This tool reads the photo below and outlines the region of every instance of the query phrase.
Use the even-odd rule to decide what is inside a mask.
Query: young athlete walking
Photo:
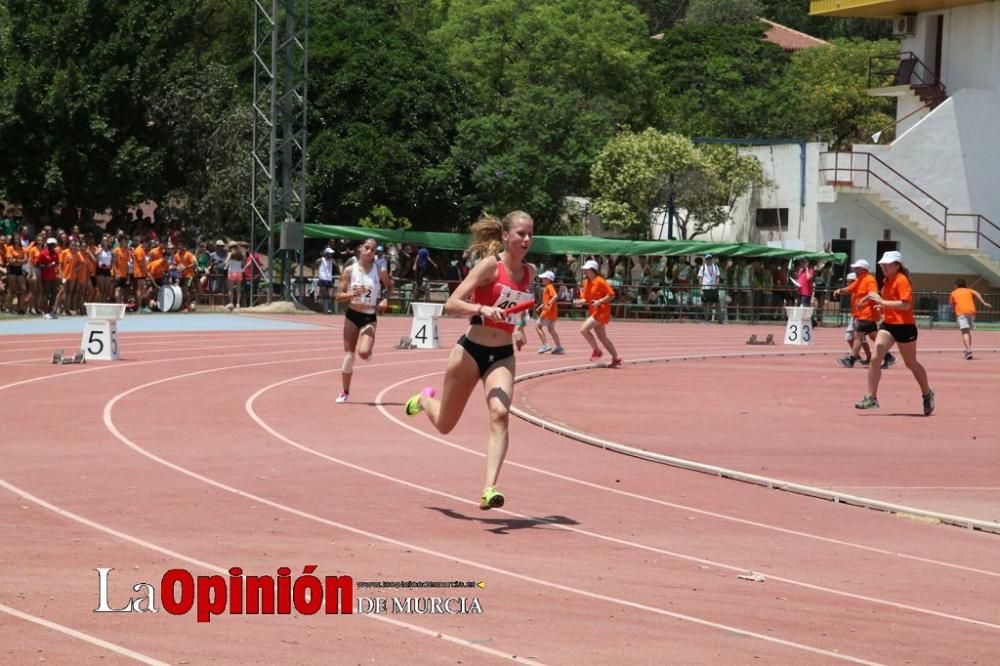
[[[453,292],[444,307],[448,315],[470,317],[470,326],[454,347],[449,358],[440,398],[436,400],[434,388],[429,387],[408,400],[405,407],[406,415],[414,416],[423,410],[437,430],[443,434],[450,432],[457,423],[476,384],[482,382],[490,418],[490,432],[486,455],[486,483],[478,505],[484,510],[504,506],[505,498],[496,485],[509,444],[509,410],[512,403],[515,371],[514,345],[518,350],[526,343],[523,327],[518,326],[522,316],[509,314],[505,310],[534,301],[531,286],[536,269],[523,261],[531,245],[533,234],[533,220],[526,212],[513,211],[500,220],[491,216],[484,217],[471,226],[472,239],[465,255],[479,260]]]

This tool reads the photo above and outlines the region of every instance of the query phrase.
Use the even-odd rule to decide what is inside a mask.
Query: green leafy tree
[[[808,49],[796,53],[778,85],[780,103],[775,107],[774,130],[778,135],[829,142],[834,149],[845,148],[856,142],[868,143],[871,134],[893,124],[894,100],[869,95],[869,64],[871,56],[895,56],[899,46],[893,41],[834,40],[831,46]],[[871,87],[891,84],[890,74],[885,78],[871,81]]]
[[[309,198],[316,221],[354,225],[376,205],[383,204],[412,220],[417,228],[436,228],[461,217],[456,202],[463,184],[450,180],[441,166],[448,154],[466,95],[439,52],[429,46],[426,33],[433,24],[432,10],[417,0],[339,0],[313,8],[310,26],[310,127]]]
[[[764,136],[778,102],[777,84],[788,61],[788,56],[777,46],[762,39],[766,25],[758,22],[744,25],[721,25],[717,26],[686,24],[667,31],[662,40],[654,42],[654,60],[660,83],[657,94],[658,119],[655,125],[661,129],[686,135],[747,138]]]
[[[596,195],[589,211],[600,217],[604,225],[634,238],[648,238],[653,211],[663,207],[667,201],[667,189],[670,176],[684,174],[699,166],[699,152],[691,140],[676,134],[665,134],[651,128],[640,133],[622,132],[610,141],[596,159],[591,170],[592,187]]]
[[[682,19],[687,8],[688,0],[630,0],[630,4],[634,5],[647,19],[648,30],[650,35],[657,34],[672,27]]]
[[[530,211],[536,221],[536,230],[543,233],[563,228],[566,196],[587,194],[590,167],[598,152],[620,127],[647,126],[652,114],[655,80],[647,59],[652,46],[642,16],[632,5],[618,0],[498,0],[486,4],[477,0],[452,0],[442,25],[433,35],[470,93],[468,114],[460,120],[445,173],[452,182],[470,184],[460,204],[470,215],[481,208],[501,213],[517,207]]]
[[[405,217],[401,217],[394,215],[391,209],[383,205],[376,205],[372,209],[368,216],[361,218],[360,225],[365,228],[376,229],[393,229],[406,230],[412,227],[410,220]]]
[[[166,4],[152,0],[109,0],[105,2],[51,2],[43,0],[7,0],[0,33],[0,143],[6,151],[0,167],[0,176],[9,197],[40,213],[60,202],[73,206],[96,209],[124,207],[127,203],[164,194],[169,187],[164,161],[169,150],[149,112],[148,92],[162,90],[172,63],[189,48],[197,27],[197,0],[180,0]]]
[[[750,23],[756,21],[763,11],[763,6],[759,0],[690,0],[684,18],[685,23],[709,25],[733,25]]]
[[[641,133],[623,132],[610,141],[595,162],[592,171],[593,188],[597,194],[589,210],[601,218],[604,225],[635,238],[649,238],[653,212],[662,209],[667,203],[670,175],[675,177],[676,205],[683,211],[678,220],[678,230],[682,239],[692,239],[728,222],[737,198],[750,188],[766,185],[762,167],[754,157],[740,154],[733,147],[717,145],[699,147],[683,136],[662,133],[650,128]]]
[[[751,189],[766,186],[768,182],[764,175],[762,166],[758,159],[751,155],[740,155],[738,147],[727,145],[701,145],[699,149],[699,167],[681,173],[675,184],[677,208],[682,212],[676,220],[681,239],[693,239],[729,222],[737,199]]]
[[[891,22],[886,19],[847,18],[823,16],[810,16],[808,3],[801,0],[759,0],[763,6],[762,16],[786,26],[813,36],[828,40],[835,38],[859,38],[867,40],[885,39],[891,37]]]

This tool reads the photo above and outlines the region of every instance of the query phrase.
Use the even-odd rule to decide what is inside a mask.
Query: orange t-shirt
[[[81,253],[84,259],[86,265],[88,277],[94,277],[96,274],[97,264],[97,260],[93,250],[87,251]]]
[[[148,254],[148,261],[151,262],[158,259],[162,258],[164,256],[164,252],[163,248],[158,246],[151,249]]]
[[[950,295],[949,301],[953,306],[956,316],[971,315],[975,315],[977,311],[973,294],[973,290],[968,288],[956,288]]]
[[[33,242],[26,251],[28,260],[32,267],[37,263],[37,258],[41,251],[41,249]]]
[[[133,275],[137,278],[144,278],[146,274],[146,252],[144,247],[140,244],[135,247],[133,251]]]
[[[112,250],[112,273],[117,278],[127,278],[129,274],[128,267],[129,252],[127,248],[122,246],[118,246]]]
[[[68,281],[74,279],[75,261],[72,250],[67,248],[59,252],[60,272],[61,278]]]
[[[158,258],[148,263],[147,268],[150,277],[151,277],[155,280],[159,280],[166,274],[168,267],[166,260],[162,258]]]
[[[544,287],[542,295],[543,306],[540,312],[540,319],[544,320],[553,321],[557,319],[558,315],[557,293],[554,285],[551,283]]]
[[[877,281],[871,273],[867,273],[862,277],[857,279],[845,288],[851,295],[851,302],[852,316],[859,320],[868,321],[877,321],[879,317],[876,311],[876,305],[873,301],[858,302],[865,296],[870,293],[878,293]]]
[[[195,273],[196,257],[189,251],[179,251],[175,253],[174,258],[175,265],[183,267],[181,274],[182,278],[193,278]]]
[[[74,279],[79,282],[84,282],[88,281],[89,275],[89,266],[90,262],[86,253],[81,251],[77,253],[73,256],[73,261]]]
[[[599,306],[594,306],[589,303],[609,295],[613,298],[615,293],[602,276],[598,275],[593,280],[585,279],[581,291],[581,298],[588,301],[588,313],[596,320],[605,324],[609,323],[610,319],[610,306],[607,302]]]
[[[20,239],[15,239],[11,244],[7,245],[5,254],[8,266],[24,266],[23,260],[27,258],[26,252],[20,243]]]
[[[882,298],[887,301],[908,301],[911,305],[910,309],[905,310],[897,309],[883,308],[884,314],[884,324],[916,324],[912,307],[913,299],[912,288],[909,280],[903,273],[899,272],[893,277],[887,277],[881,291]]]

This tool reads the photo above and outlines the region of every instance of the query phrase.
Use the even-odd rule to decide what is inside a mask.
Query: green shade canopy
[[[828,260],[841,265],[848,259],[845,253],[808,252],[800,250],[776,248],[746,243],[719,243],[699,241],[644,241],[604,238],[593,236],[534,236],[531,249],[531,254],[592,254],[625,256],[642,255],[665,255],[669,256],[714,254],[718,256],[780,259],[805,258],[817,260]],[[311,224],[305,224],[304,229],[305,238],[342,238],[356,240],[372,238],[384,243],[401,243],[441,250],[463,251],[469,244],[469,234],[421,231],[376,229],[357,227]]]

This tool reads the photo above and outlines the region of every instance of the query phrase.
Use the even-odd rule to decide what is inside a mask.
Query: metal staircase
[[[873,203],[931,246],[939,249],[943,254],[967,257],[993,282],[1000,282],[1000,227],[987,218],[977,213],[957,213],[878,157],[868,152],[823,152],[820,157],[820,172],[823,183],[842,191],[863,193]]]

